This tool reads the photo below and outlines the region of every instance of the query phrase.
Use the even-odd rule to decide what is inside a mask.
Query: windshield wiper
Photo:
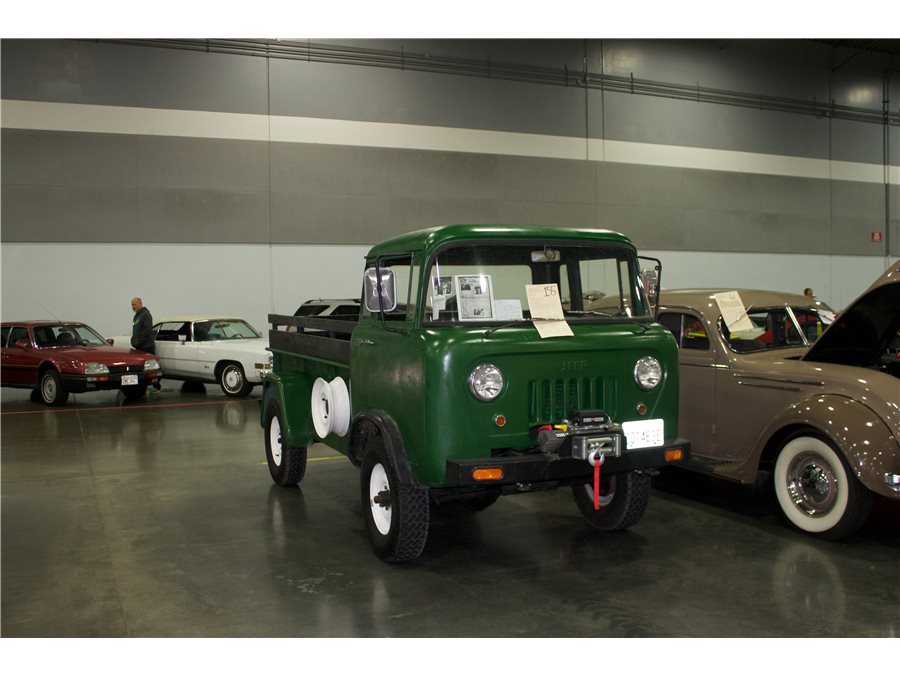
[[[530,318],[528,319],[519,319],[493,327],[485,331],[484,337],[488,337],[495,332],[504,328],[524,324],[528,324],[532,322]]]

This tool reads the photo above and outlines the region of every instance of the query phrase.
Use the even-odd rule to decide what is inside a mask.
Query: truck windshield
[[[531,285],[556,285],[565,320],[573,323],[620,321],[624,319],[652,319],[651,312],[640,281],[638,263],[633,253],[625,247],[607,244],[587,243],[536,244],[532,242],[503,242],[495,244],[473,244],[457,245],[441,251],[429,262],[423,322],[431,325],[462,324],[502,324],[531,319],[526,286]]]

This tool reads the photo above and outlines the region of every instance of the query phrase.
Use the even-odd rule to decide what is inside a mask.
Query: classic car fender
[[[307,447],[316,441],[310,405],[314,376],[300,372],[282,376],[270,372],[263,381],[263,394],[261,404],[261,425],[265,426],[265,416],[271,399],[279,402],[283,416],[283,427],[282,432],[290,445],[297,447]],[[306,405],[288,406],[285,401],[301,402]]]
[[[837,394],[820,394],[795,402],[773,419],[764,432],[751,460],[752,465],[766,465],[773,462],[785,439],[792,434],[803,429],[811,429],[830,439],[840,451],[860,481],[874,493],[900,499],[900,495],[885,484],[885,473],[900,474],[900,444],[890,428],[876,412],[858,400]]]

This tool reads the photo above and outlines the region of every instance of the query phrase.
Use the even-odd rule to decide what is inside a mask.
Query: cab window
[[[709,338],[701,319],[692,315],[675,312],[661,313],[659,320],[674,336],[680,348],[686,349],[709,350]]]

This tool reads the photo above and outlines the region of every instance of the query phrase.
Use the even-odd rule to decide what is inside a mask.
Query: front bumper
[[[96,375],[61,375],[62,382],[67,391],[74,393],[81,393],[100,390],[120,389],[127,386],[146,386],[162,378],[162,370],[155,371],[144,371],[124,373],[115,373]],[[123,377],[132,379],[136,375],[137,381],[130,384],[122,384]]]
[[[496,486],[522,484],[554,483],[575,483],[592,480],[594,468],[587,460],[553,453],[536,452],[527,454],[479,459],[446,460],[446,476],[448,484],[460,486]],[[690,454],[690,443],[683,438],[669,439],[661,446],[623,451],[620,456],[607,455],[602,463],[602,471],[608,475],[642,469],[652,469],[674,464],[688,458]],[[499,468],[502,472],[502,477],[489,480],[479,480],[475,478],[479,470]]]

